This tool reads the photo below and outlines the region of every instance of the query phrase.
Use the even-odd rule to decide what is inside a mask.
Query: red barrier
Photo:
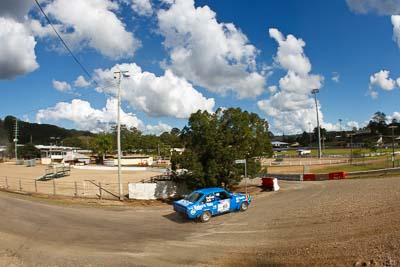
[[[316,181],[316,175],[314,174],[303,174],[303,181]]]
[[[341,179],[345,179],[347,174],[345,173],[347,172],[342,171],[340,172],[333,172],[328,174],[329,181],[330,180]]]
[[[273,190],[274,187],[273,180],[275,178],[271,177],[263,177],[262,180],[262,187],[264,188]]]

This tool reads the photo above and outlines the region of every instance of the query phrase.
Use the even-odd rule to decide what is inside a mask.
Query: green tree
[[[21,158],[26,159],[30,159],[39,158],[41,155],[40,150],[38,150],[35,146],[35,145],[28,143],[23,146],[18,148],[18,157]]]
[[[297,138],[297,142],[299,142],[302,146],[306,146],[310,144],[310,134],[304,131],[302,134],[302,135]]]
[[[186,177],[186,181],[189,186],[196,187],[206,187],[219,186],[223,183],[228,186],[233,186],[239,182],[244,172],[244,168],[243,164],[234,164],[235,159],[246,159],[248,164],[248,175],[252,176],[260,171],[260,164],[257,158],[264,156],[272,156],[272,151],[268,129],[268,123],[256,114],[243,111],[239,108],[231,108],[226,110],[219,109],[216,113],[211,113],[198,111],[190,116],[188,124],[182,131],[181,138],[185,145],[185,150],[183,154],[179,156],[174,155],[172,160],[173,166],[179,166],[189,170],[191,174]]]
[[[62,140],[63,147],[64,146],[71,147],[82,148],[84,146],[82,141],[81,138],[77,137],[78,136],[74,136],[72,137],[68,137]]]
[[[90,141],[90,149],[95,153],[102,156],[102,160],[104,161],[106,154],[109,153],[113,151],[113,138],[111,134],[107,133],[100,133]]]
[[[371,130],[372,134],[373,133],[387,134],[388,130],[387,132],[386,115],[386,114],[382,112],[378,111],[376,112],[375,112],[367,127]]]

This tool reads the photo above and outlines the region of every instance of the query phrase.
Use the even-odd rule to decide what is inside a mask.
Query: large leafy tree
[[[375,112],[367,127],[371,130],[372,133],[376,133],[385,134],[387,133],[386,114],[380,111],[376,111],[378,112]]]
[[[100,133],[90,141],[90,147],[92,151],[100,155],[102,155],[102,159],[104,160],[107,153],[109,153],[113,151],[113,138],[111,134],[107,133]]]
[[[30,144],[25,144],[24,146],[20,147],[18,152],[19,156],[19,158],[27,159],[31,159],[38,158],[41,156],[40,150],[38,150],[35,146],[35,145],[28,143]]]
[[[234,164],[235,159],[246,159],[247,163],[248,175],[251,176],[259,172],[261,167],[258,158],[262,156],[270,156],[272,152],[268,129],[268,123],[256,114],[243,111],[239,108],[232,108],[225,110],[218,109],[216,113],[211,113],[198,111],[190,116],[188,124],[182,131],[181,138],[185,145],[185,151],[181,156],[174,155],[173,160],[173,166],[178,166],[188,169],[190,174],[186,179],[187,184],[192,187],[204,187],[221,186],[222,183],[228,186],[233,186],[240,181],[241,177],[244,173],[244,168],[243,164]]]

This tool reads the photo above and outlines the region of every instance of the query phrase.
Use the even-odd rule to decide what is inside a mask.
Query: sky
[[[24,121],[55,124],[62,127],[99,132],[108,130],[116,123],[118,80],[113,72],[128,71],[129,77],[121,77],[121,121],[129,127],[135,127],[147,134],[157,134],[185,126],[191,113],[201,110],[213,112],[220,108],[238,107],[257,114],[269,122],[271,131],[276,135],[301,133],[317,126],[315,100],[311,90],[319,89],[317,96],[320,124],[328,130],[347,130],[365,127],[375,112],[385,112],[389,123],[393,119],[400,119],[400,18],[400,0],[339,0],[331,1],[309,0],[256,0],[250,1],[234,0],[38,0],[41,6],[84,70],[66,50],[40,11],[34,0],[1,0],[0,5],[0,118],[11,114]]]

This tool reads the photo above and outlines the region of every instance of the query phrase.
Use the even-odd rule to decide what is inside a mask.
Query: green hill
[[[58,140],[62,140],[68,137],[93,136],[93,134],[88,131],[84,131],[72,130],[59,127],[54,125],[46,124],[31,123],[18,120],[18,127],[19,139],[18,143],[23,144],[30,143],[32,139],[32,144],[47,144],[54,143]],[[0,145],[4,145],[13,141],[14,137],[14,133],[16,118],[12,116],[6,116],[4,120],[0,120]]]

